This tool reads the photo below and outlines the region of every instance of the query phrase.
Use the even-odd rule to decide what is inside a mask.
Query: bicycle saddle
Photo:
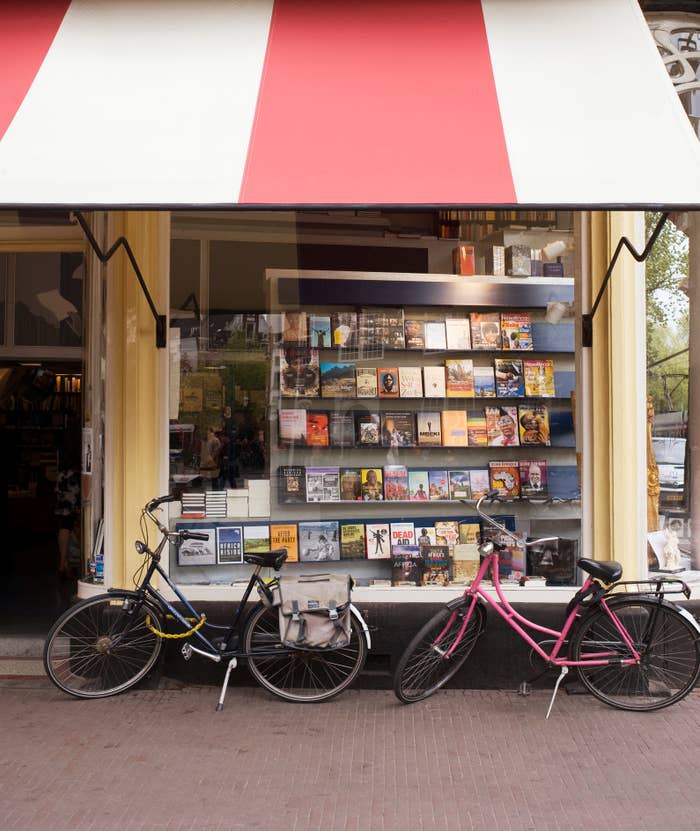
[[[248,553],[243,555],[244,562],[258,566],[272,568],[276,571],[278,571],[287,558],[287,550],[283,548],[267,552],[253,553]]]
[[[621,564],[615,561],[602,562],[584,558],[577,560],[578,567],[592,576],[594,579],[599,579],[608,584],[620,580],[623,570]]]

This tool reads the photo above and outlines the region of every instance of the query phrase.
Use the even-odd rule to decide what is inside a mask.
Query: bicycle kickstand
[[[231,672],[237,665],[237,660],[235,657],[230,659],[228,664],[219,699],[216,707],[216,711],[219,712],[223,709],[225,697]]]
[[[562,681],[568,673],[568,666],[562,666],[561,671],[556,681],[552,696],[548,710],[545,718],[548,719],[550,715],[555,699],[557,693],[560,685]]]

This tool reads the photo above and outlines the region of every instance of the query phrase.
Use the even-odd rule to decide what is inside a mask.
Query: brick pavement
[[[231,689],[224,713],[214,713],[217,691],[211,687],[187,687],[138,691],[102,701],[88,702],[70,699],[41,681],[0,687],[0,828],[63,831],[231,831],[235,829],[283,829],[287,831],[388,831],[395,829],[480,829],[582,831],[596,825],[621,831],[662,828],[674,831],[700,828],[700,690],[679,705],[652,715],[616,712],[588,697],[560,695],[549,723],[543,720],[549,696],[540,690],[526,699],[505,691],[447,691],[416,705],[402,706],[386,691],[351,691],[324,705],[294,705],[279,701],[258,689]]]

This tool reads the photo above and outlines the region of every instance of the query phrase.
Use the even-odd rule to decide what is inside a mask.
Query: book
[[[390,558],[390,528],[388,523],[367,523],[365,526],[365,534],[367,557],[369,559],[386,559]]]
[[[181,503],[182,507],[181,514],[182,518],[205,518],[206,514],[206,500],[205,493],[183,493],[181,497]]]
[[[320,365],[321,389],[321,397],[326,398],[354,398],[356,393],[355,378],[355,368],[354,364],[348,363],[324,363]]]
[[[282,397],[300,397],[311,398],[320,396],[320,372],[318,350],[302,346],[285,346],[280,352],[280,393]]]
[[[405,398],[422,398],[423,394],[422,371],[421,367],[415,366],[398,368],[400,397]]]
[[[299,561],[298,532],[297,523],[274,523],[270,525],[270,549],[273,550],[284,548],[287,552],[287,558],[286,562],[290,563]]]
[[[381,446],[386,447],[416,447],[416,422],[414,413],[407,411],[386,411],[381,413]]]
[[[525,395],[535,397],[555,397],[554,365],[552,359],[524,359],[523,366]]]
[[[460,410],[443,410],[441,414],[441,427],[444,447],[467,447],[467,415],[466,411]]]
[[[339,475],[340,501],[361,501],[362,497],[361,488],[361,472],[359,468],[340,468]]]
[[[435,522],[435,529],[437,544],[447,546],[450,551],[459,541],[459,524],[457,520],[439,520]]]
[[[270,534],[269,525],[244,525],[244,553],[255,553],[266,552],[270,550]]]
[[[299,539],[299,562],[319,562],[336,561],[340,559],[339,527],[338,521],[307,521],[299,523],[298,535]]]
[[[378,382],[376,369],[372,368],[356,368],[356,394],[358,398],[373,398],[378,396]]]
[[[526,498],[530,497],[539,498],[539,497],[546,498],[548,494],[548,489],[547,462],[543,460],[520,460],[519,465],[521,489],[521,497]]]
[[[424,322],[425,351],[445,351],[447,348],[445,320],[429,320]]]
[[[425,501],[429,500],[429,479],[427,470],[408,470],[408,476],[409,498],[412,501]]]
[[[472,312],[470,316],[471,342],[473,350],[497,350],[501,349],[500,323],[500,314],[497,312],[492,312],[482,313]]]
[[[278,466],[278,501],[283,504],[294,503],[306,503],[306,471],[305,466],[293,465],[295,466]]]
[[[306,445],[312,447],[328,447],[330,443],[329,428],[329,416],[328,412],[322,411],[306,411]]]
[[[240,526],[220,526],[216,528],[216,549],[217,555],[216,560],[217,564],[243,563],[243,528]]]
[[[383,490],[383,473],[382,468],[361,468],[361,489],[362,501],[383,501],[384,497]]]
[[[468,318],[447,318],[445,321],[447,350],[452,351],[466,351],[471,349],[471,339],[470,322]]]
[[[385,342],[388,347],[394,349],[406,349],[405,336],[404,313],[402,308],[388,308],[384,310],[386,331],[385,329]]]
[[[492,366],[474,366],[473,371],[474,393],[476,397],[496,397],[496,392],[494,369]]]
[[[424,386],[424,397],[429,398],[446,398],[446,387],[445,366],[423,366]]]
[[[417,445],[423,447],[436,447],[442,445],[441,416],[440,411],[430,411],[416,413],[417,431]]]
[[[309,341],[312,347],[322,349],[332,347],[331,332],[331,324],[330,315],[310,314],[308,318]]]
[[[471,493],[470,472],[467,470],[448,470],[449,492],[449,498],[452,500],[471,499]]]
[[[358,338],[358,321],[356,312],[333,312],[331,315],[331,334],[333,347],[349,348],[353,348],[357,346]]]
[[[378,387],[378,394],[379,398],[398,398],[400,391],[398,377],[398,369],[394,367],[389,368],[386,367],[377,369]]]
[[[437,545],[437,539],[434,526],[419,524],[416,529],[416,542],[419,546],[428,545]]]
[[[510,276],[522,276],[526,277],[531,275],[531,247],[527,245],[511,245],[505,247],[505,260],[506,274]]]
[[[488,438],[487,434],[485,413],[482,409],[481,411],[469,411],[467,417],[468,447],[486,447],[488,444]]]
[[[397,545],[404,546],[402,545],[410,546],[415,545],[416,536],[413,522],[392,522],[390,525],[390,544],[392,548]]]
[[[280,447],[287,447],[304,446],[306,443],[306,411],[302,409],[294,409],[284,408],[279,410],[278,423],[278,438]]]
[[[356,445],[362,447],[376,447],[380,446],[380,427],[381,421],[379,413],[359,413],[356,417]]]
[[[449,500],[449,484],[446,470],[431,469],[428,471],[429,489],[429,497],[431,501]]]
[[[342,448],[355,447],[355,424],[354,413],[350,411],[343,412],[335,411],[331,411],[329,415],[329,443],[331,447]]]
[[[285,344],[308,344],[308,324],[307,313],[302,310],[297,312],[284,312],[282,339]]]
[[[421,546],[420,549],[424,559],[423,584],[437,586],[448,586],[450,579],[450,553],[448,545],[439,545]]]
[[[523,364],[521,360],[507,358],[509,359],[495,359],[494,363],[496,387],[496,393],[498,397],[523,397],[525,394],[523,370]]]
[[[448,359],[445,361],[446,391],[447,397],[474,397],[474,382],[473,361],[470,359]]]
[[[462,276],[472,276],[476,274],[476,264],[475,249],[474,245],[461,245],[453,249],[453,273]]]
[[[205,540],[182,540],[177,547],[177,555],[178,565],[183,566],[199,566],[216,565],[217,559],[216,531],[215,527],[199,526],[195,528],[189,525],[189,530],[193,530],[199,533],[206,534],[208,538]]]
[[[531,314],[528,312],[501,312],[501,329],[502,349],[507,350],[516,350],[520,351],[533,349]]]
[[[425,350],[425,340],[424,321],[416,319],[407,319],[404,324],[405,328],[405,341],[406,349],[413,350],[411,349]]]
[[[467,544],[467,543],[458,542],[454,547],[452,551],[452,582],[464,585],[472,582],[477,576],[480,564],[479,546],[476,542]]]
[[[365,559],[366,555],[365,532],[365,527],[363,523],[340,523],[340,557],[342,560],[349,559]]]
[[[518,416],[517,407],[505,405],[500,407],[486,407],[485,412],[488,446],[494,447],[509,446],[515,446],[519,445],[518,428]]]
[[[477,500],[483,496],[487,495],[490,490],[489,472],[488,469],[472,469],[470,472],[470,485],[473,500]]]
[[[383,469],[384,479],[384,497],[386,501],[404,501],[409,499],[408,490],[408,472],[406,467],[402,465],[385,465]]]
[[[205,492],[205,516],[208,518],[222,519],[227,517],[227,503],[226,490],[210,490]]]
[[[526,573],[526,558],[525,535],[520,532],[511,532],[507,534],[492,527],[484,527],[482,534],[483,539],[493,541],[504,547],[499,552],[499,577],[515,581],[519,581]]]
[[[543,405],[538,405],[534,406],[518,406],[520,444],[523,446],[530,446],[534,445],[545,446],[550,446],[550,434],[548,408]]]
[[[421,586],[423,581],[424,559],[420,545],[397,545],[391,547],[391,586],[412,585]]]
[[[517,461],[489,461],[489,478],[490,490],[496,492],[500,497],[507,498],[516,498],[520,496],[520,482],[519,465]]]
[[[336,502],[340,501],[340,494],[339,471],[339,467],[318,467],[306,466],[306,494],[308,503],[317,503]]]

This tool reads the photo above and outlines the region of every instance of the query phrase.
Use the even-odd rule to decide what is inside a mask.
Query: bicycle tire
[[[142,680],[155,664],[162,647],[162,639],[152,633],[146,626],[146,615],[150,616],[151,624],[159,630],[163,629],[161,612],[146,602],[136,612],[128,613],[125,607],[125,600],[133,601],[133,594],[115,592],[86,599],[67,610],[55,623],[48,634],[43,653],[44,668],[51,681],[64,692],[77,697],[87,699],[107,697],[129,689]],[[115,639],[128,623],[130,627],[126,635],[112,648]]]
[[[630,651],[605,610],[599,607],[582,621],[572,644],[572,658],[578,661],[593,653],[612,653],[616,662],[603,666],[578,668],[579,677],[588,691],[605,704],[619,709],[635,711],[653,711],[669,706],[681,700],[692,690],[700,673],[699,633],[690,621],[672,604],[649,597],[635,597],[612,601],[609,606],[627,630],[641,659],[638,664],[624,665],[620,662],[632,657]]]
[[[457,609],[444,608],[437,612],[417,633],[402,654],[394,678],[394,693],[402,703],[413,703],[427,698],[446,684],[466,661],[484,627],[486,614],[478,601],[457,648],[448,659],[443,654],[450,649],[459,634],[464,618],[472,601],[468,599]],[[439,652],[436,648],[435,641],[441,634]],[[454,619],[445,632],[452,614]]]
[[[346,689],[355,679],[363,667],[367,653],[367,645],[364,634],[356,617],[351,614],[351,640],[347,647],[329,650],[291,649],[280,642],[278,610],[259,604],[252,611],[247,623],[244,638],[245,652],[254,653],[247,658],[249,669],[258,683],[276,696],[288,701],[302,703],[328,700]],[[279,649],[279,654],[254,656],[255,649]]]

